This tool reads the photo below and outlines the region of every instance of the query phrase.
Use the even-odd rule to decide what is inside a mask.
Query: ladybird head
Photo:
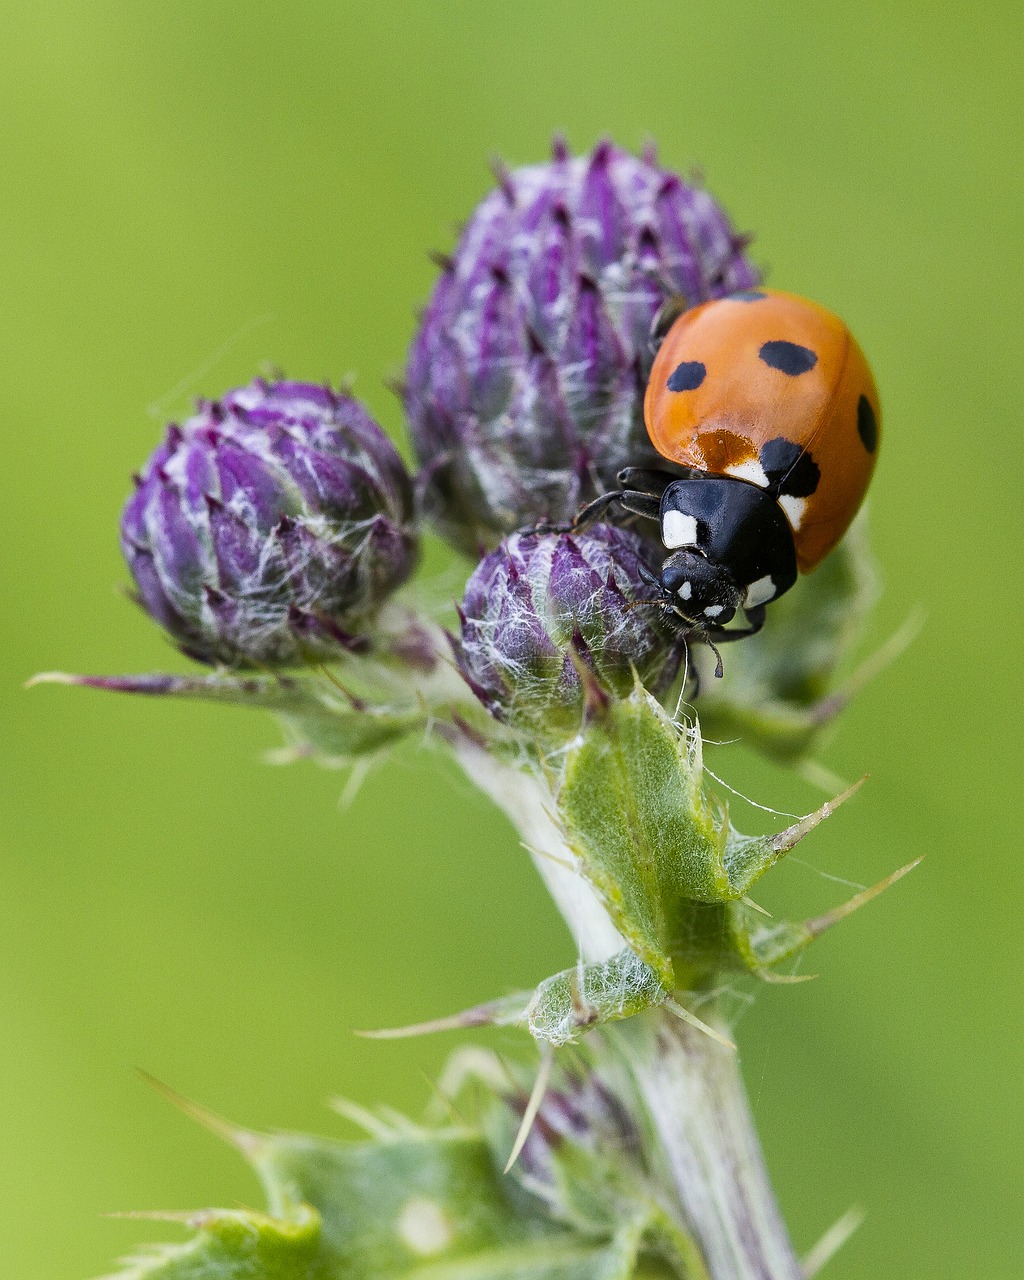
[[[742,602],[743,592],[725,567],[708,560],[698,549],[686,548],[675,552],[666,559],[662,567],[659,582],[666,606],[695,627],[707,628],[722,626],[731,621]]]

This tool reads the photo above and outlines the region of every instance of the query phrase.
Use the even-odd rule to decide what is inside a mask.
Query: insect
[[[657,350],[645,396],[645,421],[652,444],[675,470],[655,471],[628,468],[618,474],[619,489],[601,495],[578,513],[573,528],[594,521],[615,504],[630,514],[657,521],[666,554],[659,576],[644,570],[642,576],[687,632],[713,646],[757,632],[764,624],[766,606],[792,587],[800,573],[811,572],[843,536],[861,504],[876,462],[880,433],[880,408],[874,379],[862,351],[842,320],[812,301],[779,291],[752,289],[688,309],[674,299],[657,316],[651,334]],[[740,610],[746,625],[728,627]]]

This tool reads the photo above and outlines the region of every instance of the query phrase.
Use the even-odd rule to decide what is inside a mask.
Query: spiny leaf
[[[648,1271],[647,1242],[664,1254],[664,1232],[650,1215],[607,1225],[604,1231],[581,1235],[552,1219],[541,1201],[525,1192],[516,1181],[501,1176],[488,1143],[474,1133],[448,1130],[383,1142],[342,1143],[288,1134],[267,1139],[255,1162],[267,1192],[270,1214],[217,1210],[188,1216],[198,1234],[186,1244],[158,1246],[124,1263],[115,1280],[465,1280],[485,1276],[492,1280],[631,1280],[658,1274],[683,1278],[687,1273],[678,1257],[663,1272]]]
[[[344,763],[379,751],[427,723],[423,708],[379,706],[352,696],[326,675],[271,676],[218,673],[201,676],[180,676],[164,674],[121,676],[87,676],[53,672],[35,676],[28,684],[60,683],[147,696],[209,701],[270,711],[278,715],[289,745],[274,755],[279,762],[312,757],[328,763]]]
[[[678,984],[673,959],[678,949],[690,967],[695,952],[704,953],[704,942],[694,948],[691,935],[703,937],[704,916],[723,924],[723,912],[700,912],[699,905],[734,903],[743,898],[754,883],[856,788],[775,836],[747,837],[733,829],[725,812],[716,813],[703,791],[700,730],[680,730],[651,696],[638,686],[628,699],[614,703],[600,720],[594,720],[568,752],[557,800],[566,838],[620,933],[668,992]]]

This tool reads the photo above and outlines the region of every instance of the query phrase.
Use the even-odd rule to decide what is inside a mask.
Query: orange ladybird
[[[645,420],[654,448],[676,468],[672,473],[629,468],[619,474],[620,489],[603,495],[580,513],[574,526],[597,518],[615,503],[633,514],[657,521],[667,556],[658,575],[645,571],[642,576],[689,634],[714,644],[754,633],[764,624],[765,606],[791,588],[800,572],[812,571],[844,535],[863,499],[877,458],[881,414],[875,384],[864,354],[843,322],[819,304],[782,292],[754,288],[683,311],[671,304],[663,311],[671,323],[654,360],[645,400]],[[727,627],[740,609],[747,627]]]
[[[859,346],[842,319],[812,301],[778,291],[750,290],[685,311],[678,317],[657,353],[645,398],[645,421],[656,451],[672,462],[710,474],[732,475],[778,493],[778,499],[792,527],[799,570],[808,573],[837,544],[859,509],[874,468],[879,441],[880,409],[873,375]]]

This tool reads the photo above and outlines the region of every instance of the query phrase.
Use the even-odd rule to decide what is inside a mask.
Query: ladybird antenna
[[[724,674],[724,666],[721,652],[705,632],[702,636],[703,641],[711,650],[716,658],[716,668],[714,674],[716,678],[722,678]]]

